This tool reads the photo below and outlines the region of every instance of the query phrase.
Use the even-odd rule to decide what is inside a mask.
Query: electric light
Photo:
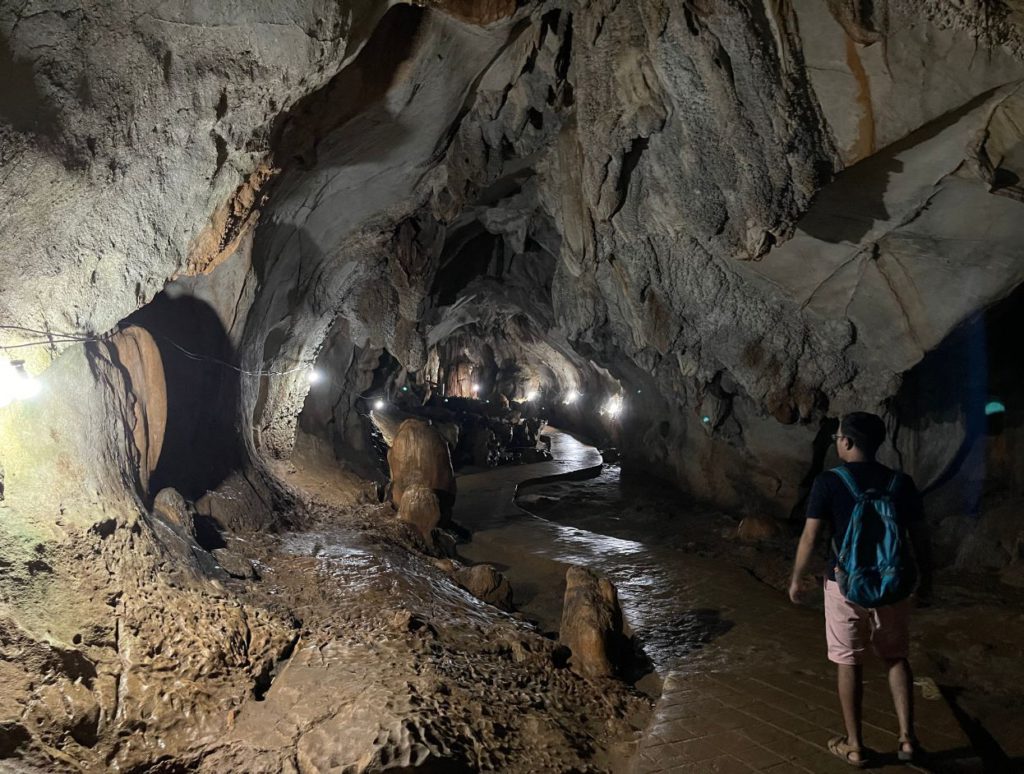
[[[565,395],[564,403],[568,405],[573,403],[580,397],[580,393],[575,390],[571,390]]]
[[[32,398],[40,392],[40,384],[35,378],[25,372],[22,361],[11,362],[0,360],[0,407],[5,406],[14,401]]]
[[[535,400],[538,396],[538,391],[532,390],[526,395],[526,401],[531,401]]]
[[[309,384],[316,384],[321,381],[322,377],[319,371],[311,369],[308,375],[308,380]]]
[[[479,392],[480,388],[481,387],[477,384],[473,384],[472,387],[472,391],[475,393]]]
[[[385,404],[386,403],[382,400],[378,399],[374,404],[374,409],[377,410],[381,410],[384,408]]]
[[[608,399],[601,410],[600,413],[614,419],[621,413],[623,406],[623,400],[621,395],[615,395]]]

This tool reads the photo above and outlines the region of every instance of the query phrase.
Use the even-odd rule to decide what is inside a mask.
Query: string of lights
[[[0,350],[6,351],[32,347],[51,346],[56,344],[97,342],[108,339],[112,334],[101,335],[52,331],[45,331],[18,325],[0,324],[0,330],[10,330],[45,337],[37,340],[8,345],[0,345]],[[255,376],[281,376],[304,371],[312,371],[312,365],[305,364],[282,370],[251,370],[245,369],[219,358],[194,352],[184,347],[172,339],[161,334],[150,334],[175,348],[188,358],[195,361],[210,362],[244,375]]]

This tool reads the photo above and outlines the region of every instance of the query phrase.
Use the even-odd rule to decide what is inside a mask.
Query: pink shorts
[[[836,582],[825,579],[824,601],[828,658],[833,664],[856,665],[861,663],[865,647],[869,641],[875,653],[883,659],[892,660],[906,658],[909,652],[909,625],[911,605],[908,599],[891,605],[874,609],[868,609],[855,605],[843,597]]]

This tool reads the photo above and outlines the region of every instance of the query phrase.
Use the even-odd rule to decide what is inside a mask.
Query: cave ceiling
[[[642,411],[673,415],[672,434],[650,453],[671,458],[670,444],[710,444],[700,418],[714,413],[720,438],[747,459],[762,462],[791,440],[806,449],[818,419],[856,407],[878,407],[898,392],[903,376],[968,319],[1010,293],[1024,279],[1020,139],[1022,61],[1018,18],[1010,5],[993,14],[977,3],[734,2],[343,3],[296,0],[282,4],[134,3],[130,14],[104,0],[75,5],[0,4],[0,61],[9,72],[0,110],[0,226],[4,239],[0,319],[34,331],[102,335],[165,290],[204,299],[221,317],[243,369],[282,371],[313,362],[339,329],[361,351],[388,351],[407,374],[421,373],[437,350],[461,336],[492,339],[507,359],[521,358],[562,387],[609,375],[632,394],[645,389]],[[309,385],[298,377],[240,385],[240,426],[253,456],[288,457]],[[58,342],[28,358],[38,372],[72,342]],[[40,334],[11,328],[0,333],[4,345],[26,343]],[[675,461],[683,480],[698,473]]]

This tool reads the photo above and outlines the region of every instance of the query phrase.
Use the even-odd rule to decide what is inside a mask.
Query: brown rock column
[[[612,583],[583,567],[571,566],[566,573],[566,585],[560,635],[560,641],[572,651],[570,666],[576,673],[589,677],[609,677],[614,675],[622,656],[623,632],[623,618],[616,590]]]
[[[426,422],[416,419],[407,419],[400,425],[388,454],[392,483],[392,501],[401,514],[406,492],[417,486],[432,491],[438,500],[442,516],[449,514],[455,497],[456,483],[448,446],[438,432]]]

